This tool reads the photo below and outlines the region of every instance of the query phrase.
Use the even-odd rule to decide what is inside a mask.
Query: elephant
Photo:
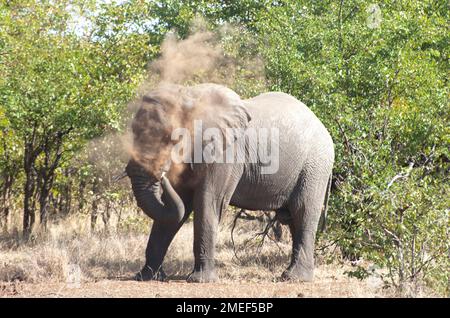
[[[278,219],[289,227],[292,238],[292,251],[290,264],[280,278],[284,281],[312,281],[314,272],[314,246],[319,224],[326,217],[334,160],[334,143],[327,129],[308,107],[291,95],[280,92],[268,92],[245,100],[229,88],[216,84],[203,84],[184,86],[172,84],[159,87],[145,94],[139,101],[139,107],[132,120],[133,150],[125,170],[130,180],[137,204],[153,221],[145,255],[145,265],[134,278],[141,281],[152,280],[165,280],[167,276],[162,267],[164,257],[176,233],[193,212],[194,241],[193,245],[194,269],[187,278],[188,282],[213,282],[218,280],[215,268],[215,249],[218,226],[226,207],[230,205],[249,210],[269,210],[276,211]],[[245,152],[255,154],[257,160],[250,162],[188,162],[174,163],[166,156],[175,145],[169,136],[177,126],[192,126],[191,121],[202,119],[205,127],[214,127],[222,131],[228,127],[247,129],[268,127],[280,131],[276,146],[278,150],[278,169],[271,173],[261,173],[265,166],[253,144],[245,146]]]

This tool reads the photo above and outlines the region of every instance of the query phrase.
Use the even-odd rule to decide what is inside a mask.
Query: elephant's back
[[[252,120],[260,122],[269,122],[276,125],[277,122],[283,123],[287,120],[290,122],[299,122],[303,120],[315,121],[319,121],[312,111],[304,104],[292,96],[288,94],[280,92],[268,92],[270,93],[265,93],[244,101],[244,103],[252,116]]]
[[[304,104],[292,96],[288,94],[280,92],[265,93],[244,101],[245,104],[252,118],[250,126],[256,127],[278,128],[280,133],[280,139],[285,139],[293,144],[306,142],[313,138],[316,144],[320,142],[332,144],[331,138],[326,128],[313,112]],[[306,147],[303,143],[302,147]]]

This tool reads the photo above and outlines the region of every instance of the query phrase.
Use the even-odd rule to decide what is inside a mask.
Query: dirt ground
[[[169,282],[136,282],[129,279],[143,266],[145,246],[148,236],[148,225],[141,231],[136,229],[126,232],[112,231],[108,234],[89,233],[87,221],[74,218],[57,224],[53,224],[45,234],[37,234],[35,241],[24,243],[12,235],[0,237],[0,297],[204,297],[391,297],[383,287],[381,280],[373,277],[361,281],[344,273],[356,269],[348,262],[328,260],[319,252],[316,259],[315,281],[310,283],[295,283],[277,282],[289,262],[291,246],[288,231],[284,232],[282,240],[276,243],[268,239],[261,248],[253,245],[249,246],[244,242],[262,229],[254,222],[241,222],[242,226],[237,228],[234,239],[238,249],[238,261],[230,239],[230,229],[226,222],[220,229],[217,247],[216,264],[219,282],[206,284],[189,284],[184,280],[193,267],[192,238],[192,223],[186,224],[177,235],[164,261],[164,270],[169,276]],[[140,225],[146,222],[137,219],[136,224]]]
[[[384,297],[388,295],[381,293],[380,282],[371,280],[360,281],[350,278],[343,274],[343,269],[337,270],[331,266],[323,266],[316,270],[316,278],[314,282],[308,283],[260,282],[238,281],[234,282],[226,280],[217,283],[199,284],[193,284],[187,283],[183,280],[172,280],[168,282],[138,282],[120,279],[105,279],[93,282],[83,282],[79,284],[57,283],[32,283],[18,282],[0,283],[0,297],[117,297],[134,298],[149,297],[153,298],[162,297],[185,297],[189,298],[218,297],[232,298],[237,297],[266,297],[270,298],[283,297],[295,298],[310,297]]]

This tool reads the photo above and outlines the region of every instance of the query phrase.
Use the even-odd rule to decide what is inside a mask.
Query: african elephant
[[[164,279],[165,275],[162,267],[163,259],[172,240],[189,215],[194,211],[194,269],[188,278],[188,282],[211,282],[217,279],[214,262],[216,238],[219,222],[226,206],[231,205],[249,210],[274,210],[282,222],[289,225],[292,237],[292,253],[290,265],[282,274],[282,280],[309,281],[313,280],[315,238],[320,218],[325,215],[330,188],[332,169],[334,161],[334,147],[332,139],[324,126],[308,107],[290,95],[279,92],[269,92],[243,101],[234,91],[216,84],[202,84],[190,87],[167,85],[154,90],[143,97],[132,122],[133,140],[133,150],[126,171],[131,180],[132,188],[139,207],[154,220],[146,250],[146,262],[144,268],[134,277],[139,280]],[[188,162],[174,163],[166,156],[175,145],[170,135],[176,127],[187,126],[192,130],[192,120],[203,119],[204,127],[214,127],[222,131],[227,127],[257,130],[264,127],[278,130],[279,136],[272,148],[278,147],[278,169],[271,173],[261,173],[265,166],[254,144],[240,143],[246,153],[256,156],[257,161],[225,162]]]

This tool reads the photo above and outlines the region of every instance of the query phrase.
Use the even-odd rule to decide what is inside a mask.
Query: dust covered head
[[[145,94],[142,98],[138,109],[133,119],[131,126],[133,137],[133,142],[130,155],[137,162],[144,167],[146,171],[159,179],[162,172],[167,169],[170,159],[170,152],[172,144],[171,133],[176,125],[178,127],[180,110],[180,99],[182,95],[183,87],[176,85],[166,85]]]
[[[212,84],[201,84],[189,87],[172,84],[164,84],[144,95],[132,123],[133,143],[131,155],[134,160],[144,167],[146,171],[159,179],[161,174],[170,167],[170,159],[172,147],[176,141],[172,140],[172,132],[178,128],[183,128],[188,130],[192,136],[194,120],[201,121],[205,128],[215,127],[221,130],[230,127],[244,127],[248,124],[250,117],[238,95],[232,90],[220,85]]]

